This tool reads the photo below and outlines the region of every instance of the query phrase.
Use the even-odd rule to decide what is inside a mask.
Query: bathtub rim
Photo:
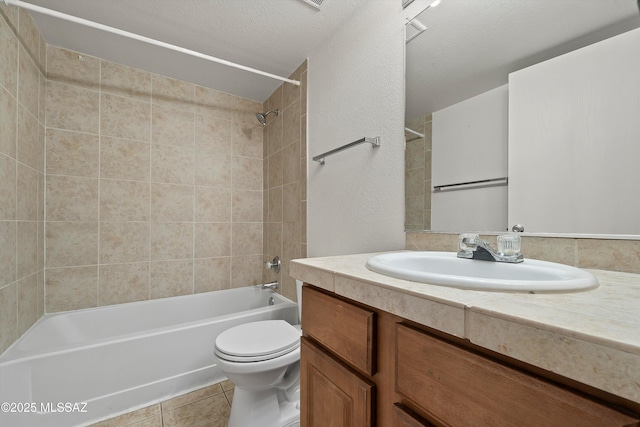
[[[148,300],[131,302],[52,313],[43,315],[0,355],[0,367],[7,366],[20,362],[54,355],[63,354],[76,349],[86,349],[104,346],[115,341],[122,342],[134,340],[142,336],[153,336],[162,334],[169,330],[176,331],[185,330],[202,325],[207,325],[225,319],[232,319],[240,317],[246,313],[254,313],[273,310],[274,305],[282,305],[283,308],[298,304],[283,295],[270,289],[260,289],[261,285],[227,289]],[[191,299],[203,295],[221,292],[228,293],[240,293],[248,288],[255,289],[268,293],[282,301],[279,303],[241,311],[218,316],[178,323],[166,326],[151,328],[143,331],[139,331],[102,338],[86,342],[63,345],[47,351],[27,352],[20,352],[18,348],[24,337],[40,324],[49,319],[68,314],[92,311],[105,311],[111,308],[124,306],[133,307],[137,305],[169,300]]]

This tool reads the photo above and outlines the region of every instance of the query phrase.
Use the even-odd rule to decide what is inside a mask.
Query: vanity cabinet
[[[319,426],[386,427],[465,427],[469,426],[504,427],[587,427],[640,426],[640,417],[629,412],[624,412],[608,404],[522,368],[484,353],[465,340],[443,334],[382,311],[368,307],[305,284],[303,290],[301,372],[301,426],[306,427]]]

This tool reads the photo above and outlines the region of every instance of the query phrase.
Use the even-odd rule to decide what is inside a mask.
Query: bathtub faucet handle
[[[274,282],[266,283],[261,285],[261,289],[266,289],[275,290],[279,288],[279,282],[277,281],[272,281]]]
[[[271,262],[267,261],[265,264],[266,268],[275,270],[276,274],[280,272],[281,264],[281,262],[278,256],[275,256]]]

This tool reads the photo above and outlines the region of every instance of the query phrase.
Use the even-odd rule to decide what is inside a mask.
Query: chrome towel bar
[[[368,138],[369,137],[364,137],[356,141],[349,143],[337,148],[313,157],[313,160],[318,162],[322,165],[326,164],[325,163],[325,157],[332,155],[339,152],[363,143],[371,143],[373,148],[380,146],[380,137]]]
[[[433,191],[436,192],[470,189],[495,186],[508,185],[508,177],[502,177],[498,178],[488,179],[482,180],[459,183],[435,186],[433,187]]]

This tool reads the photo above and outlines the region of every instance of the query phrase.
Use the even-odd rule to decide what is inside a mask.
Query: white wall
[[[446,185],[506,177],[508,168],[507,164],[508,138],[508,85],[502,86],[433,113],[432,148],[432,186]],[[507,186],[494,187],[470,188],[432,193],[431,204],[431,231],[476,231],[507,230]]]
[[[308,80],[308,190],[307,221],[308,257],[400,249],[404,248],[404,151],[403,147],[404,99],[404,24],[400,0],[371,0],[363,4],[363,8],[336,34],[309,57]],[[363,144],[327,158],[325,166],[311,160],[313,156],[364,137],[381,137],[381,146],[372,150],[371,144]]]

